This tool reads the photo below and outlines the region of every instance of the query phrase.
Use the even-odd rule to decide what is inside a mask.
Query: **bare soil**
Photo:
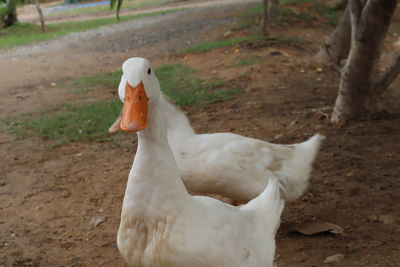
[[[155,65],[180,62],[198,69],[201,76],[207,79],[227,78],[229,86],[242,86],[245,92],[230,100],[213,104],[203,108],[189,108],[188,113],[195,129],[200,132],[218,132],[229,131],[277,143],[301,142],[316,132],[321,132],[327,136],[316,161],[308,192],[301,199],[286,206],[277,238],[277,266],[400,266],[400,116],[388,114],[339,127],[328,124],[328,118],[336,96],[339,80],[337,73],[329,67],[306,65],[333,27],[320,22],[297,21],[289,25],[274,25],[271,33],[299,37],[300,41],[270,40],[255,44],[245,44],[198,54],[172,54],[175,49],[192,42],[238,36],[249,33],[247,29],[226,33],[238,26],[240,10],[252,3],[192,10],[145,22],[140,29],[127,29],[96,38],[89,34],[75,37],[80,41],[63,46],[60,42],[48,43],[49,49],[27,48],[5,51],[0,57],[0,70],[2,78],[0,93],[2,118],[60,103],[86,101],[90,99],[110,99],[114,97],[109,88],[83,96],[73,95],[70,89],[58,86],[72,77],[119,68],[124,59],[137,55],[149,58]],[[127,176],[132,163],[136,147],[136,135],[123,135],[123,142],[120,146],[110,143],[74,143],[52,148],[52,142],[35,137],[17,141],[2,125],[0,136],[0,179],[5,183],[0,186],[0,266],[125,266],[116,247],[116,235]],[[326,234],[307,236],[291,233],[291,225],[306,222],[330,222],[345,228],[342,235]],[[385,60],[390,60],[399,23],[397,15],[385,48]],[[399,103],[398,81],[389,95],[394,107]],[[344,258],[338,263],[324,264],[325,257],[343,253]],[[238,60],[251,58],[257,62],[253,65],[233,66]]]

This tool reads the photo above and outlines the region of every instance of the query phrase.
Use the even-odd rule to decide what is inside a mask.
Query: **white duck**
[[[193,197],[188,194],[180,177],[178,168],[168,143],[165,113],[160,105],[160,85],[148,61],[142,58],[131,58],[124,63],[122,67],[125,79],[124,106],[120,118],[110,128],[111,132],[120,129],[127,131],[138,131],[138,147],[128,181],[122,208],[121,221],[117,239],[118,247],[121,253],[130,266],[143,266],[156,267],[160,266],[187,267],[218,267],[273,266],[275,247],[274,237],[280,222],[280,217],[284,204],[280,198],[278,182],[274,179],[270,181],[262,194],[240,208],[229,205],[212,198],[204,197]]]
[[[303,143],[288,145],[273,144],[268,142],[231,133],[196,134],[186,116],[179,108],[172,104],[166,96],[161,95],[160,103],[167,122],[168,132],[168,140],[180,170],[180,174],[187,188],[191,191],[199,193],[219,194],[240,202],[246,202],[260,194],[266,186],[270,177],[278,178],[281,186],[282,197],[287,201],[291,201],[301,197],[308,186],[312,165],[324,136],[317,134]],[[121,82],[125,82],[124,75]]]

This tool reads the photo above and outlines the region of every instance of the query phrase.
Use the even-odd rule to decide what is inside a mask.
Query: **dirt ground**
[[[246,44],[199,54],[173,54],[174,49],[204,40],[228,38],[250,33],[246,29],[231,31],[239,26],[241,10],[254,3],[244,3],[215,8],[198,9],[152,21],[136,30],[117,31],[108,35],[94,39],[82,37],[82,41],[64,46],[58,42],[48,42],[43,51],[40,46],[2,51],[0,56],[1,88],[1,118],[55,104],[85,101],[89,99],[110,99],[116,96],[108,88],[82,96],[78,99],[69,88],[58,86],[73,77],[119,68],[124,59],[136,55],[148,57],[155,65],[180,62],[198,69],[201,76],[208,79],[221,78],[228,80],[228,84],[243,87],[245,91],[233,99],[209,105],[205,108],[189,108],[188,113],[195,129],[199,132],[218,132],[229,131],[277,143],[301,142],[318,131],[327,136],[315,163],[308,193],[299,200],[286,205],[277,237],[277,266],[400,266],[400,116],[391,114],[367,119],[339,128],[328,123],[328,118],[336,96],[339,78],[336,72],[329,67],[309,66],[307,62],[322,43],[321,37],[328,35],[333,27],[317,22],[294,21],[289,25],[273,25],[271,34],[300,37],[297,41],[282,38],[254,44]],[[125,266],[116,247],[116,235],[127,176],[134,156],[136,135],[122,135],[124,145],[120,146],[110,143],[74,143],[52,148],[52,142],[35,137],[17,140],[1,124],[0,142],[0,266]],[[330,222],[345,228],[341,235],[325,234],[307,236],[291,233],[292,225],[305,222]],[[394,52],[392,43],[396,41],[400,16],[396,15],[385,49],[385,59],[390,59]],[[399,106],[399,80],[389,95],[393,107]],[[324,264],[326,257],[341,253],[345,257],[338,263]],[[238,60],[251,58],[257,63],[252,65],[234,66]]]

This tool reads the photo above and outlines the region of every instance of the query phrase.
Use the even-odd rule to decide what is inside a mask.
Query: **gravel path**
[[[224,0],[224,1],[205,2],[200,5],[168,14],[142,18],[82,32],[69,34],[60,38],[28,46],[19,47],[0,51],[0,70],[1,78],[0,97],[2,101],[0,108],[0,117],[36,108],[51,103],[56,97],[57,93],[51,85],[74,77],[117,69],[126,58],[136,56],[151,58],[173,52],[190,44],[221,38],[221,29],[230,29],[238,20],[235,12],[247,5],[255,4],[255,1]]]

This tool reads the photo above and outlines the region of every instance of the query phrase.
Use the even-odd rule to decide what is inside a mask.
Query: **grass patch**
[[[73,90],[73,93],[78,94],[84,94],[91,91],[95,90],[99,88],[108,88],[111,90],[115,90],[117,87],[121,77],[123,71],[119,70],[117,71],[107,72],[103,73],[83,76],[74,80],[66,86],[77,88]]]
[[[281,41],[288,42],[294,44],[300,44],[302,40],[301,39],[300,37],[296,36],[292,36],[284,34],[279,34],[275,35],[271,35],[270,38],[273,38]]]
[[[276,13],[272,15],[272,18],[276,23],[281,24],[290,22],[294,20],[311,21],[316,20],[315,16],[309,13],[303,13],[305,12],[297,13],[292,10],[292,9],[281,6]]]
[[[342,11],[335,8],[329,7],[328,7],[325,5],[317,3],[316,2],[313,6],[313,8],[317,11],[323,16],[327,23],[333,26],[336,26],[338,23],[341,17],[343,12]]]
[[[8,118],[3,121],[8,127],[11,133],[15,134],[19,138],[24,138],[33,135],[38,135],[45,139],[55,140],[55,145],[76,141],[107,141],[111,138],[107,131],[119,113],[122,105],[118,98],[109,102],[97,102],[86,105],[76,106],[68,105],[63,107],[59,110],[49,114],[36,116],[32,114],[26,114],[16,118]]]
[[[63,144],[76,141],[91,141],[102,142],[114,140],[120,135],[110,135],[107,130],[115,120],[121,111],[122,104],[117,96],[114,100],[105,102],[96,102],[84,105],[66,105],[61,107],[55,107],[36,113],[26,114],[16,117],[4,119],[3,121],[8,127],[9,131],[17,136],[17,138],[24,138],[28,136],[37,135],[45,139],[53,140],[55,145]],[[206,81],[195,75],[195,71],[187,66],[180,64],[168,64],[156,68],[156,72],[161,84],[164,93],[170,97],[175,103],[181,106],[197,106],[202,107],[208,104],[227,99],[241,92],[242,88],[222,88],[225,84],[224,80]],[[91,75],[80,78],[72,82],[77,86],[82,86],[80,90],[88,90],[87,88],[107,87],[116,90],[120,79],[121,71],[115,71],[97,75]]]
[[[168,65],[163,65],[156,69],[156,74],[160,81],[163,92],[167,95],[178,105],[183,107],[192,105],[199,106],[204,106],[219,101],[225,100],[241,92],[242,88],[236,88],[224,89],[225,81],[221,80],[209,81],[205,81],[195,75],[195,70],[182,64],[166,64]]]
[[[250,36],[234,38],[220,41],[211,41],[189,46],[179,51],[179,53],[197,53],[206,52],[214,49],[226,47],[230,47],[244,42],[253,42],[261,39],[262,37],[259,35],[252,35]]]
[[[281,5],[294,4],[308,2],[310,2],[310,0],[281,0],[279,1]]]
[[[20,23],[4,29],[0,29],[0,48],[5,48],[20,45],[24,45],[36,42],[48,40],[65,35],[72,32],[77,32],[91,29],[107,25],[118,23],[117,18],[101,18],[92,20],[84,21],[66,22],[47,25],[47,32],[42,33],[39,25],[27,23]],[[163,11],[151,12],[143,14],[126,16],[121,17],[121,21],[131,20],[147,16],[151,16],[163,14],[176,11],[177,10],[170,10],[168,11]]]
[[[258,63],[258,61],[257,60],[248,58],[249,59],[242,59],[238,61],[231,65],[234,67],[237,67],[249,65],[253,65]]]

